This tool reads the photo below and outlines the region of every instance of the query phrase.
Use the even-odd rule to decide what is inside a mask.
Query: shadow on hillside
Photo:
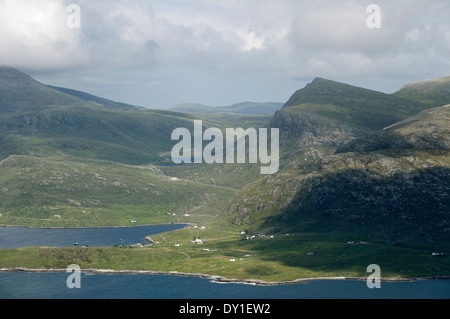
[[[294,198],[283,212],[263,223],[262,229],[272,228],[276,223],[288,232],[296,233],[300,232],[357,233],[369,235],[380,240],[387,240],[398,246],[432,249],[450,249],[450,169],[443,167],[435,167],[407,173],[399,173],[386,177],[360,170],[354,170],[350,169],[311,178],[305,181],[298,190]]]

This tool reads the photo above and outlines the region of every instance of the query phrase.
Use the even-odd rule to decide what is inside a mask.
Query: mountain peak
[[[315,83],[323,81],[326,81],[326,79],[319,77],[315,77],[311,83]]]
[[[74,97],[57,91],[35,80],[28,75],[16,69],[6,66],[0,66],[0,113],[12,113],[41,109],[48,106],[55,105],[82,105],[83,101]]]
[[[44,85],[30,77],[30,76],[18,70],[11,67],[5,66],[0,66],[0,90],[5,90],[25,88],[34,87],[40,87],[44,86]]]
[[[328,79],[320,77],[315,77],[310,84],[314,84],[327,83],[331,84],[334,83],[341,83],[339,82],[338,82]],[[341,84],[343,84],[342,82]]]
[[[285,104],[284,107],[297,105],[310,102],[315,103],[325,103],[332,100],[359,96],[370,92],[382,94],[381,93],[367,89],[331,80],[325,79],[317,76],[311,83],[307,84],[304,88],[297,90]]]

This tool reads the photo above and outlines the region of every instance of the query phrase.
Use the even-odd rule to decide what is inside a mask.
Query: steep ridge
[[[83,100],[88,103],[92,104],[99,105],[110,108],[122,110],[135,110],[141,108],[136,106],[124,103],[117,102],[107,99],[103,98],[84,92],[76,90],[66,88],[51,86],[49,85],[48,87]]]
[[[280,128],[280,143],[283,147],[283,163],[298,163],[299,159],[316,160],[324,156],[334,153],[337,148],[354,139],[363,137],[373,132],[395,123],[430,107],[422,102],[412,101],[399,97],[350,85],[320,78],[316,78],[302,89],[296,91],[280,110],[276,112],[270,123],[271,128]]]

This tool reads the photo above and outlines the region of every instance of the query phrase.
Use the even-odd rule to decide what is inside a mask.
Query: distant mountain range
[[[273,114],[283,106],[283,103],[273,102],[265,102],[261,103],[255,102],[243,102],[235,104],[228,106],[210,106],[202,104],[194,103],[185,103],[179,104],[169,109],[172,110],[186,112],[198,113],[209,114],[226,113],[247,114]]]

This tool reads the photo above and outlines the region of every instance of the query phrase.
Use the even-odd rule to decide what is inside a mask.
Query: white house
[[[192,242],[192,243],[201,244],[203,244],[203,240],[199,238],[197,238],[193,241]]]

